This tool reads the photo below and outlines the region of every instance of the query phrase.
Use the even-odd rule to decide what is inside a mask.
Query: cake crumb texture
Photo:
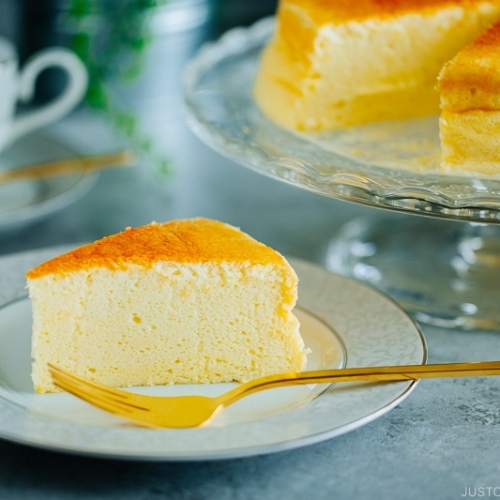
[[[500,23],[496,23],[461,51],[443,67],[439,77],[439,88],[441,99],[440,135],[442,158],[441,164],[444,171],[458,171],[492,175],[500,175]]]
[[[438,85],[441,96],[441,109],[445,111],[462,112],[474,109],[491,110],[500,110],[500,23],[496,23],[478,37],[470,44],[457,53],[454,58],[447,62],[442,69],[439,76]]]

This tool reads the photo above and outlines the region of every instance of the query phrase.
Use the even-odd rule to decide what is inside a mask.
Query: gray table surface
[[[112,460],[66,455],[0,441],[0,499],[78,499],[83,498],[156,499],[239,499],[256,498],[375,499],[454,499],[469,496],[500,497],[500,419],[496,397],[500,392],[497,379],[423,380],[408,399],[383,417],[359,429],[331,440],[291,451],[240,459],[189,463],[154,463]],[[62,210],[37,222],[0,235],[0,256],[53,245],[89,241],[131,226],[183,217],[208,216],[234,224],[285,254],[322,264],[327,246],[342,223],[359,216],[386,216],[383,211],[325,198],[261,175],[235,164],[212,151],[192,135],[180,120],[175,120],[175,137],[165,130],[165,143],[172,145],[177,174],[173,181],[160,183],[141,162],[135,168],[104,171],[90,192]],[[492,359],[500,352],[500,334],[444,330],[423,326],[429,349],[429,362]],[[114,136],[101,122],[81,110],[61,123],[43,131],[78,145],[82,150],[98,153],[116,147]]]

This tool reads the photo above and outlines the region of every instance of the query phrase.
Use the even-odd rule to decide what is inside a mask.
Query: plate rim
[[[266,445],[260,444],[238,448],[184,452],[172,451],[161,453],[149,450],[143,450],[139,453],[131,451],[95,449],[87,445],[76,447],[72,444],[36,439],[5,429],[0,418],[0,438],[19,444],[63,453],[123,460],[160,461],[195,461],[232,459],[273,453],[297,448],[328,440],[354,430],[375,420],[388,412],[403,401],[417,386],[418,380],[399,383],[401,389],[396,397],[370,413],[341,426],[297,438],[274,442]],[[288,258],[293,267],[313,269],[317,272],[349,283],[356,288],[369,290],[404,317],[412,329],[412,335],[419,341],[418,345],[422,350],[422,364],[426,364],[428,351],[425,338],[418,324],[393,300],[371,286],[331,272],[317,264],[296,258]],[[11,267],[14,262],[26,269],[44,259],[75,247],[64,245],[0,257],[0,270],[7,262]],[[334,330],[345,345],[345,336],[335,328],[321,315],[300,303],[300,307],[323,321]],[[15,300],[21,298],[19,294],[8,301],[0,300],[2,307]],[[18,411],[26,413],[26,409],[18,404]],[[43,419],[53,420],[51,416],[37,415]],[[346,344],[347,354],[347,366],[349,363],[349,346]],[[4,403],[16,405],[16,403],[1,398]],[[228,427],[244,426],[247,424],[236,424]],[[170,431],[155,431],[147,430],[147,432],[172,432]],[[82,428],[93,428],[83,424]],[[323,397],[323,391],[316,399]],[[0,280],[0,293],[3,286]]]

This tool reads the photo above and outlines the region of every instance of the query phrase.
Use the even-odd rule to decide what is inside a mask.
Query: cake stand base
[[[453,222],[409,215],[374,219],[356,219],[344,225],[332,240],[327,251],[326,264],[331,271],[369,283],[393,298],[418,321],[437,326],[448,328],[500,330],[500,226],[463,222]]]

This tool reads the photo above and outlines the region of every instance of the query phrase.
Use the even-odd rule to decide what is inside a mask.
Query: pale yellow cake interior
[[[459,170],[491,175],[500,173],[500,23],[497,23],[460,52],[444,66],[439,79],[439,88],[441,96],[440,134],[441,138],[442,166],[444,170],[454,171]]]
[[[46,366],[51,362],[86,377],[113,386],[134,386],[159,384],[243,381],[277,372],[300,371],[305,368],[306,354],[297,319],[292,312],[297,299],[297,277],[292,268],[280,254],[233,227],[205,219],[191,219],[163,224],[153,224],[114,235],[43,264],[27,274],[30,296],[33,304],[32,375],[36,391],[44,392],[56,390]]]

